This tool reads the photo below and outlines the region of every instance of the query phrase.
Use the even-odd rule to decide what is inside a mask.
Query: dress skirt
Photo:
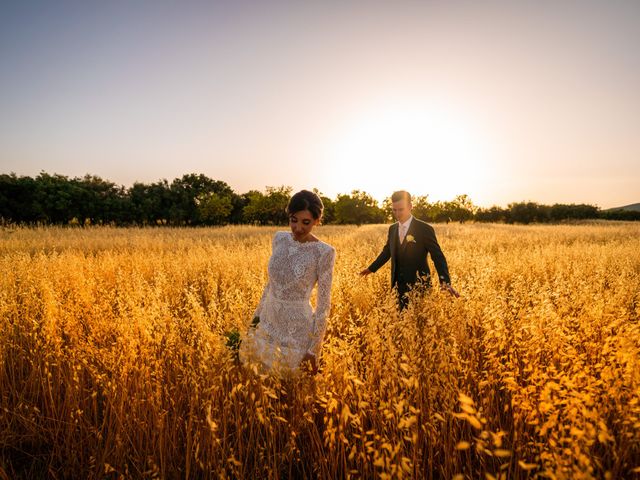
[[[240,360],[245,364],[256,363],[267,370],[285,370],[297,371],[310,345],[313,331],[313,311],[309,300],[298,300],[294,301],[279,299],[269,293],[266,298],[261,312],[260,321],[255,328],[250,328],[240,346]]]

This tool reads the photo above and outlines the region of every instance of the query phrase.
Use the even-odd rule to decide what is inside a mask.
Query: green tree
[[[35,180],[36,187],[34,192],[33,203],[34,209],[37,215],[36,220],[46,223],[65,224],[69,222],[72,218],[76,218],[80,216],[74,197],[79,196],[74,185],[69,180],[66,176],[57,174],[51,175],[42,171]]]
[[[599,212],[599,217],[603,219],[609,220],[632,221],[640,221],[640,211],[632,210],[627,210],[618,208],[618,209],[607,210]]]
[[[26,176],[22,176],[18,177],[15,173],[0,175],[0,218],[9,222],[20,223],[24,222],[31,223],[38,220],[39,214],[35,208],[34,203],[36,188],[36,182],[33,178]]]
[[[385,211],[379,207],[377,201],[367,193],[359,190],[353,190],[350,195],[343,194],[338,196],[334,206],[336,223],[343,224],[352,224],[361,225],[367,223],[381,223],[385,221],[386,217]]]
[[[77,219],[83,223],[109,223],[114,222],[118,224],[129,221],[130,199],[125,188],[94,175],[86,175],[82,178],[73,178],[71,182],[75,195],[72,199],[73,209]]]
[[[173,181],[170,188],[172,193],[173,200],[169,212],[169,217],[173,224],[197,224],[202,223],[202,221],[196,199],[203,195],[214,193],[231,196],[233,192],[229,185],[222,181],[213,180],[202,174],[187,174],[182,177]]]
[[[317,188],[314,188],[313,191],[315,193],[319,196],[323,204],[324,209],[323,211],[323,215],[322,224],[330,224],[335,222],[335,202],[328,197],[323,195]]]
[[[568,219],[594,219],[599,217],[598,208],[592,205],[580,204],[555,204],[550,207],[549,217],[553,221],[558,221]]]
[[[424,221],[433,221],[433,206],[429,203],[427,194],[422,196],[417,196],[412,199],[412,204],[413,206],[412,213],[415,217]]]
[[[228,223],[229,217],[233,207],[231,198],[226,195],[222,195],[212,192],[213,193],[203,194],[196,199],[200,213],[200,216],[204,223],[212,225],[220,225]]]
[[[508,211],[498,206],[493,206],[488,209],[483,209],[481,208],[477,210],[474,217],[476,221],[483,222],[493,222],[491,223],[505,222],[508,214]]]
[[[549,220],[550,207],[533,202],[516,202],[508,205],[509,211],[507,218],[508,223],[517,223],[528,224],[534,222],[542,223],[550,221]]]
[[[448,218],[453,221],[464,222],[472,219],[477,208],[472,202],[469,196],[465,194],[456,196],[451,202],[445,202],[445,208]]]
[[[128,191],[129,201],[129,215],[130,221],[145,225],[150,224],[162,224],[168,222],[170,215],[170,210],[173,203],[173,196],[168,181],[165,179],[149,184],[145,184],[136,182]]]
[[[291,196],[292,188],[287,186],[279,187],[266,187],[266,194],[256,191],[249,192],[247,195],[248,202],[243,209],[243,215],[245,222],[266,225],[285,225],[288,221],[288,216],[286,212],[287,205]]]

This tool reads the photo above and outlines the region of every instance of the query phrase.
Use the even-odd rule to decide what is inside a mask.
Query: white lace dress
[[[301,243],[295,240],[291,232],[281,232],[275,234],[272,244],[272,253],[268,266],[269,278],[254,316],[259,316],[260,322],[256,328],[250,328],[240,347],[240,358],[243,363],[254,362],[262,363],[268,369],[283,367],[287,369],[296,370],[307,352],[317,356],[326,330],[327,318],[330,308],[330,297],[335,255],[335,249],[326,243],[319,241]],[[317,282],[318,287],[316,311],[313,311],[310,302],[312,291]]]

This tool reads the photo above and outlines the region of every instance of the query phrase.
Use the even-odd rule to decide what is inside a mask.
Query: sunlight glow
[[[395,104],[362,112],[348,121],[337,133],[327,154],[332,180],[332,185],[339,193],[347,193],[354,188],[365,190],[379,200],[389,196],[394,190],[405,189],[416,195],[429,195],[429,201],[451,199],[458,194],[475,192],[486,177],[489,157],[486,138],[480,135],[479,129],[452,108],[435,104],[415,106]]]

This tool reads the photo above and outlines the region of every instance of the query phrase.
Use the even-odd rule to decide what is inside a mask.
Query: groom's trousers
[[[406,282],[395,280],[393,287],[397,295],[398,307],[401,312],[406,309],[409,303],[409,292],[416,291],[418,295],[422,295],[428,292],[430,285],[430,280],[428,279],[422,280],[420,279],[416,282]]]

